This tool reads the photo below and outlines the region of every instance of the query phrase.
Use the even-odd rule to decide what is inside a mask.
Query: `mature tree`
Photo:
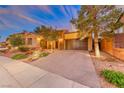
[[[8,38],[8,39],[10,43],[13,47],[18,47],[25,44],[24,39],[22,34],[12,34],[14,35],[10,35]]]
[[[44,40],[49,41],[50,41],[51,45],[51,48],[52,50],[54,45],[52,44],[54,44],[57,39],[58,41],[59,35],[56,29],[54,29],[51,27],[47,27],[43,25],[39,27],[38,27],[34,30],[36,34],[42,35],[44,39]]]
[[[79,12],[78,18],[73,21],[73,22],[76,26],[82,33],[82,37],[86,36],[90,33],[93,32],[94,34],[94,41],[95,55],[98,57],[100,57],[100,53],[98,41],[99,37],[99,34],[103,32],[109,32],[113,31],[117,28],[120,23],[121,22],[117,22],[119,18],[122,13],[122,10],[114,6],[109,6],[105,5],[101,6],[95,5],[89,5],[87,6],[81,6],[81,8]]]

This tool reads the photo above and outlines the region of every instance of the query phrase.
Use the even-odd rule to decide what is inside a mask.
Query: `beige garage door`
[[[87,44],[87,39],[83,40],[76,39],[72,39],[70,40],[66,40],[66,49],[69,50],[87,50],[87,46],[88,42]]]

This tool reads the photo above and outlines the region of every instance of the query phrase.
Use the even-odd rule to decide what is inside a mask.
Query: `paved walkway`
[[[25,87],[28,88],[26,87],[39,88],[85,88],[88,86],[85,86],[76,82],[73,81],[52,73],[48,71],[43,70],[37,67],[30,65],[29,64],[18,61],[15,61],[6,57],[4,57],[0,56],[0,88],[3,87],[9,88],[12,87],[16,88],[17,87],[21,88]]]
[[[34,62],[29,63],[40,68],[48,71],[59,75],[66,78],[77,82],[84,85],[91,87],[100,87],[99,80],[95,71],[95,69],[92,62],[91,58],[88,52],[86,51],[77,51],[68,50],[63,51],[58,51],[54,53],[49,55],[49,56],[42,58]]]

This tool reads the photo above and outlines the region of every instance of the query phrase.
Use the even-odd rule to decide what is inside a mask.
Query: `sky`
[[[1,35],[0,41],[4,41],[8,35],[15,33],[22,32],[24,30],[31,32],[35,29],[35,27],[42,25],[51,26],[54,28],[61,29],[66,29],[70,31],[71,31],[72,27],[70,23],[70,21],[72,18],[76,18],[78,14],[79,9],[80,11],[80,6],[76,5],[65,5],[67,6],[59,5],[39,5],[41,6],[36,5],[28,6],[30,5],[16,6],[12,6],[2,5],[4,6],[0,6],[0,37]]]

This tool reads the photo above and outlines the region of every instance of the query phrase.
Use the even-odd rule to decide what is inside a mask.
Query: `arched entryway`
[[[44,49],[48,48],[47,47],[47,41],[45,40],[41,40],[40,43],[40,47]]]

